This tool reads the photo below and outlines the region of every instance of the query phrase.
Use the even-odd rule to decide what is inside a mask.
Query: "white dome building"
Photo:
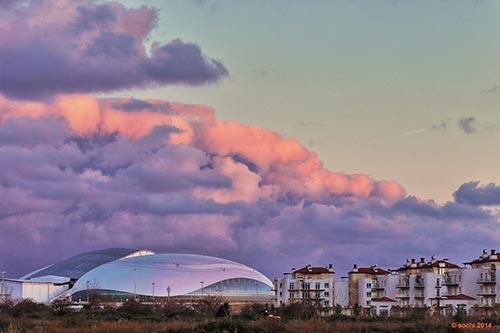
[[[146,250],[108,249],[81,254],[62,262],[25,275],[22,279],[59,279],[71,280],[68,292],[74,300],[86,300],[88,293],[93,292],[108,296],[111,301],[123,301],[136,298],[148,301],[161,298],[169,298],[183,300],[191,300],[209,295],[222,297],[229,302],[271,302],[274,296],[272,282],[265,276],[254,269],[239,263],[219,258],[209,256],[189,254],[154,253]]]

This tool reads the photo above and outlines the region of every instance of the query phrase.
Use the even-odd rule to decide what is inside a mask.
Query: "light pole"
[[[168,286],[167,289],[167,301],[169,305],[170,302],[170,286]]]
[[[203,299],[203,287],[204,281],[200,281],[201,287],[201,296]]]
[[[137,299],[136,278],[136,274],[137,270],[138,269],[134,268],[134,301],[138,300]]]
[[[90,304],[90,294],[89,296],[90,288],[90,281],[88,280],[86,281],[87,293],[87,304]]]
[[[155,282],[152,282],[152,300],[154,304],[155,302]]]
[[[5,271],[1,271],[0,274],[0,302],[5,301],[7,298],[5,294],[4,296],[4,292],[6,295],[6,291],[4,291],[4,278],[6,273]]]

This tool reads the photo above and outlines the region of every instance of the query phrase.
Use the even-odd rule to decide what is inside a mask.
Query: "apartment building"
[[[452,272],[458,272],[460,267],[456,264],[452,263],[447,259],[438,260],[433,256],[428,263],[422,257],[417,263],[416,259],[407,260],[407,263],[397,270],[398,276],[398,283],[396,287],[398,291],[396,297],[401,307],[412,307],[423,308],[434,307],[439,309],[442,305],[442,301],[448,293],[448,286],[443,283],[445,279],[445,274]]]
[[[500,254],[494,249],[483,251],[479,257],[461,266],[446,259],[438,259],[433,256],[428,261],[424,258],[407,260],[402,266],[396,269],[384,269],[377,266],[359,267],[355,263],[347,277],[335,282],[335,274],[331,265],[324,267],[314,267],[310,265],[286,274],[280,279],[275,280],[277,306],[285,304],[299,303],[322,307],[332,307],[337,304],[343,307],[346,313],[353,313],[355,308],[365,314],[378,315],[390,315],[396,306],[400,312],[414,309],[451,315],[458,312],[466,314],[491,312],[494,305],[500,303],[500,272]]]
[[[375,265],[368,267],[359,267],[355,263],[352,269],[348,274],[349,300],[349,305],[352,307],[359,306],[364,309],[370,309],[372,297],[373,298],[386,296],[381,294],[377,294],[377,290],[379,290],[379,284],[386,283],[386,279],[381,278],[390,274],[390,272]]]
[[[467,314],[484,309],[488,310],[495,304],[500,303],[499,276],[495,273],[500,265],[500,256],[495,249],[489,251],[485,250],[479,258],[467,263],[462,267],[445,259],[437,259],[433,256],[428,262],[423,257],[418,261],[414,259],[407,259],[406,263],[398,269],[390,270],[390,274],[366,275],[358,279],[358,290],[350,290],[350,304],[356,303],[363,307],[370,307],[372,314],[381,315],[391,311],[392,306],[396,305],[403,309],[416,308],[427,309],[449,315],[455,314],[459,311]],[[372,293],[368,290],[371,285]]]
[[[333,269],[333,264],[323,267],[315,267],[311,265],[306,266],[297,270],[292,269],[292,272],[284,273],[283,277],[274,280],[276,297],[276,302],[277,306],[299,303],[320,308],[332,308],[335,304],[335,273]]]
[[[464,269],[473,272],[470,277],[475,278],[476,286],[475,291],[479,301],[479,306],[488,307],[500,303],[500,274],[497,274],[497,270],[500,270],[500,256],[494,248],[489,252],[485,249],[479,258],[464,264],[468,267]],[[469,284],[473,285],[474,281],[469,278]]]

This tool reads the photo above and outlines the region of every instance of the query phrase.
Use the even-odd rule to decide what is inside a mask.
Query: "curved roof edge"
[[[64,260],[60,262],[32,272],[23,276],[23,279],[30,279],[48,276],[57,276],[72,279],[78,279],[88,272],[104,264],[118,260],[140,256],[154,254],[154,252],[147,250],[142,250],[123,248],[110,248],[100,250],[92,251],[79,254]]]
[[[129,258],[110,262],[95,268],[81,277],[69,292],[73,294],[88,288],[89,283],[94,285],[94,289],[113,290],[141,295],[152,295],[154,287],[157,296],[163,295],[168,288],[171,296],[185,295],[197,290],[204,284],[204,288],[224,280],[238,278],[253,280],[273,288],[273,283],[269,278],[249,266],[222,258],[201,255],[173,253],[158,253],[153,255]]]

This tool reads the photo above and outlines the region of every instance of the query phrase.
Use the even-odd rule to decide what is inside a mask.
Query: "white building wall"
[[[7,292],[9,298],[15,301],[27,300],[28,299],[38,303],[44,303],[48,304],[61,294],[68,290],[68,285],[56,285],[52,283],[44,282],[35,282],[27,280],[5,280],[5,285]]]
[[[479,269],[473,268],[462,268],[460,272],[461,276],[461,282],[460,287],[461,293],[474,297],[477,297],[477,295],[480,291],[480,287],[477,281],[479,278]]]
[[[397,290],[396,285],[398,280],[398,276],[393,274],[391,274],[385,276],[386,282],[385,292],[385,296],[391,298],[391,299],[395,299],[397,292]]]
[[[374,280],[369,278],[360,278],[358,281],[358,291],[359,299],[358,297],[359,302],[358,304],[363,307],[370,307],[371,301],[371,299],[376,296],[374,294],[373,296],[372,288],[374,285]]]
[[[342,281],[337,281],[335,284],[335,302],[336,306],[337,304],[343,307],[343,308],[347,308],[349,305],[349,287],[348,280],[340,280]]]

